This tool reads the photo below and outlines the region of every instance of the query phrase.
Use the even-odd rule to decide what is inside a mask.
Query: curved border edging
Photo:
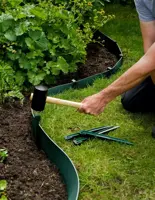
[[[37,146],[45,152],[50,161],[52,161],[59,169],[62,176],[67,187],[68,196],[68,200],[77,200],[79,195],[79,177],[76,169],[73,163],[66,153],[51,139],[39,124],[40,120],[40,116],[35,116],[35,115],[32,110],[32,124],[33,136],[36,142]],[[116,56],[118,60],[116,64],[113,66],[108,68],[105,72],[93,75],[83,79],[75,81],[70,83],[57,86],[49,89],[48,91],[48,95],[54,95],[66,91],[64,90],[73,89],[84,88],[88,86],[88,85],[92,85],[94,81],[98,78],[109,77],[117,71],[121,66],[123,62],[123,57],[122,52],[117,43],[113,40],[99,31],[95,31],[97,32],[94,35],[94,39],[98,40],[101,43],[112,53]]]
[[[66,153],[50,138],[39,124],[40,120],[40,116],[37,116],[33,115],[32,120],[32,124],[33,136],[38,147],[44,151],[50,161],[51,161],[59,168],[60,174],[61,174],[66,185],[67,186],[68,200],[76,200],[78,199],[79,191],[79,179],[77,171],[73,163]]]

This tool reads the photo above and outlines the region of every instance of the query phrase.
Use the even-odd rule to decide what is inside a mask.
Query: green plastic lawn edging
[[[65,184],[66,184],[68,196],[68,200],[77,200],[79,195],[79,186],[80,188],[79,177],[77,171],[72,161],[71,160],[63,150],[53,141],[43,129],[40,124],[40,116],[36,116],[32,110],[32,128],[33,136],[36,142],[37,146],[45,152],[49,160],[57,166],[63,178]],[[123,60],[123,56],[121,50],[118,45],[117,42],[108,37],[99,31],[97,31],[94,36],[94,38],[98,40],[101,43],[112,53],[116,56],[118,61],[117,62],[114,66],[109,67],[105,72],[93,75],[83,79],[79,80],[75,80],[75,81],[70,83],[57,86],[49,89],[48,91],[48,95],[51,96],[65,91],[72,88],[73,89],[84,88],[88,86],[88,85],[92,85],[95,80],[95,79],[99,78],[108,77],[113,74],[121,67]]]

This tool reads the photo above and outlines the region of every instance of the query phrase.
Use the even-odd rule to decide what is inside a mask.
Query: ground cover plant
[[[120,101],[120,96],[115,101],[111,102],[104,112],[100,116],[96,117],[79,113],[73,108],[63,106],[51,105],[46,105],[46,109],[42,114],[42,119],[41,123],[44,129],[65,151],[68,154],[75,164],[79,173],[81,186],[79,200],[99,200],[103,199],[108,200],[138,200],[155,199],[155,193],[154,188],[155,180],[154,178],[155,174],[154,155],[155,157],[154,144],[154,140],[151,136],[151,129],[154,124],[155,119],[154,114],[150,113],[145,114],[137,113],[133,114],[123,110]],[[116,17],[115,21],[110,23],[104,28],[104,32],[117,41],[124,53],[124,63],[122,68],[117,74],[112,76],[111,79],[103,79],[96,80],[93,86],[79,90],[70,90],[56,96],[65,99],[69,99],[75,101],[80,101],[85,97],[99,91],[108,85],[139,59],[143,53],[142,42],[137,13],[132,7],[123,7],[119,5],[113,5],[106,8],[109,13],[114,13]],[[109,134],[117,137],[127,139],[135,144],[132,146],[122,145],[122,144],[95,139],[85,143],[80,146],[75,146],[70,142],[64,141],[64,136],[81,130],[85,130],[106,125],[119,125],[120,128]]]

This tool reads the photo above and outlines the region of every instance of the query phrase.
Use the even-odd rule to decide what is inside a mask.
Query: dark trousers
[[[155,86],[152,81],[151,77],[148,77],[139,85],[132,89],[126,92],[122,95],[122,99],[121,100],[123,107],[127,110],[131,112],[155,112]]]

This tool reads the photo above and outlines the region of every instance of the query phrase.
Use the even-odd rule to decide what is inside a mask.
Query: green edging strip
[[[32,123],[33,135],[35,138],[36,143],[38,147],[42,149],[46,154],[49,159],[50,160],[58,167],[62,176],[67,187],[68,196],[68,200],[76,200],[78,199],[79,191],[79,179],[77,171],[74,165],[70,159],[64,151],[48,136],[39,124],[40,118],[40,116],[34,116],[33,114]]]
[[[76,169],[70,158],[67,155],[47,134],[39,124],[40,120],[40,116],[36,116],[33,112],[32,115],[32,123],[33,135],[36,142],[37,146],[45,152],[51,162],[55,163],[55,164],[59,169],[64,179],[64,181],[67,187],[68,196],[68,200],[76,200],[78,199],[79,191],[79,177]],[[88,86],[88,85],[92,85],[94,81],[98,78],[109,77],[113,74],[121,67],[123,60],[122,52],[116,42],[111,39],[105,35],[98,31],[97,31],[94,36],[95,39],[97,39],[104,44],[106,48],[118,58],[118,59],[117,63],[106,71],[102,73],[96,74],[92,76],[70,83],[57,86],[49,89],[48,91],[48,95],[54,95],[65,91],[66,90],[73,88],[73,89],[84,88]]]

